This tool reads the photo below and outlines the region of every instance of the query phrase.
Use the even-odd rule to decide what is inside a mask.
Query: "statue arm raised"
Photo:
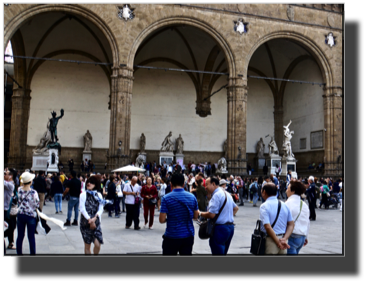
[[[55,119],[61,119],[64,115],[64,111],[62,108],[60,112],[62,114],[58,117]]]

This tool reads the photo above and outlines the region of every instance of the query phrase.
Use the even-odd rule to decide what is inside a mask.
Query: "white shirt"
[[[124,185],[123,191],[128,192],[137,192],[141,193],[141,185],[140,187],[137,183],[133,186],[132,186],[130,182]],[[126,195],[125,200],[125,204],[130,204],[134,205],[135,203],[135,196],[131,195]],[[133,191],[132,189],[133,188]]]
[[[285,203],[291,211],[292,217],[295,222],[295,226],[293,232],[293,234],[302,235],[308,236],[308,234],[310,226],[310,219],[309,221],[310,212],[308,207],[306,203],[303,203],[301,213],[297,221],[295,221],[300,211],[300,200],[301,202],[300,196],[296,195],[291,195]]]
[[[162,184],[161,185],[160,189],[159,193],[160,191],[160,195],[162,198],[165,194],[165,191],[167,187],[168,186],[164,183]]]
[[[79,210],[84,217],[88,220],[90,219],[90,217],[86,210],[85,204],[86,202],[87,194],[85,190],[84,192],[80,194],[79,201]],[[101,204],[99,204],[99,206],[98,210],[96,214],[98,214],[99,220],[101,220],[101,216],[103,212],[104,206]],[[102,196],[99,192],[98,195],[99,196],[102,198]]]
[[[122,187],[121,187],[123,183],[121,183],[121,184],[116,186],[116,192],[118,196],[119,197],[123,197]]]

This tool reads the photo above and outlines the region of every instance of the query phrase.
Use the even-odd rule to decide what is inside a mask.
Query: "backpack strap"
[[[304,201],[300,200],[300,211],[297,217],[294,222],[295,223],[298,219],[301,213],[303,202]]]

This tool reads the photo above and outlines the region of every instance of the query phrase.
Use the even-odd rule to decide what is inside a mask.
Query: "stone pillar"
[[[342,119],[343,105],[342,87],[330,87],[324,89],[325,93],[324,97],[324,120],[326,132],[324,129],[325,154],[324,158],[325,166],[325,175],[337,177],[343,175],[342,162],[343,156]]]
[[[9,154],[8,167],[12,167],[14,168],[23,170],[25,166],[26,160],[26,155],[27,133],[29,116],[30,108],[30,102],[31,98],[30,96],[31,90],[16,87],[13,89],[12,102],[11,129],[10,136],[10,143]]]
[[[281,105],[279,105],[274,107],[274,133],[275,141],[278,147],[278,149],[280,153],[282,152],[283,136],[284,131],[283,130],[283,106]]]
[[[133,85],[133,70],[123,66],[121,67],[113,67],[113,73],[111,77],[111,107],[110,140],[109,149],[108,166],[111,170],[128,164],[130,159],[130,123],[131,105]]]
[[[247,130],[246,132],[247,116],[247,81],[242,78],[229,78],[229,83],[227,88],[228,100],[227,127],[227,138],[228,154],[227,167],[229,174],[242,175],[247,173],[246,169],[247,165],[246,156],[246,138]]]

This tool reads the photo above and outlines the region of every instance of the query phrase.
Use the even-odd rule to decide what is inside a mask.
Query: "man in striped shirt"
[[[184,176],[181,174],[173,174],[171,180],[172,192],[169,193],[162,197],[159,219],[160,223],[167,223],[165,234],[163,236],[162,248],[163,250],[163,255],[175,255],[179,252],[180,255],[191,255],[194,241],[194,236],[195,232],[192,219],[197,220],[199,211],[197,201],[194,195],[184,190]]]

